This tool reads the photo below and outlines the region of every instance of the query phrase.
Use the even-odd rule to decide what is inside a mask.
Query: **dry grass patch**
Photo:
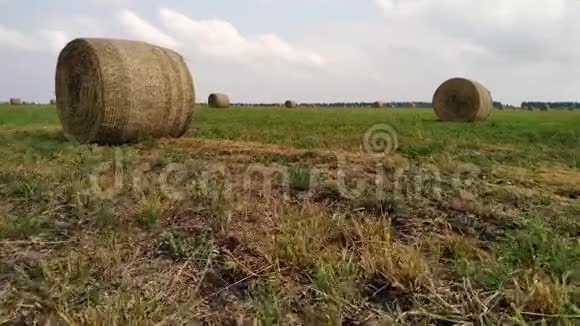
[[[527,275],[514,280],[514,285],[513,290],[510,290],[507,295],[513,303],[513,308],[522,315],[533,316],[542,316],[540,315],[552,316],[561,314],[566,315],[571,311],[566,311],[573,303],[571,299],[574,291],[578,294],[578,289],[572,289],[565,279],[561,281],[555,281],[549,276],[543,273],[531,272],[527,272]]]
[[[355,223],[354,227],[359,240],[360,266],[366,275],[374,275],[383,278],[390,285],[396,287],[400,287],[407,290],[417,289],[424,285],[426,280],[431,276],[431,272],[427,258],[422,253],[419,247],[415,245],[404,244],[393,238],[393,231],[389,223],[385,221],[380,221],[376,222],[366,221],[366,223]]]

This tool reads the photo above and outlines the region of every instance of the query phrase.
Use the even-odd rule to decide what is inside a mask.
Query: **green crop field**
[[[64,137],[54,106],[0,106],[0,325],[36,324],[181,325],[195,320],[216,324],[238,324],[257,319],[261,325],[295,324],[366,325],[399,324],[524,324],[542,321],[573,325],[580,321],[580,110],[536,112],[517,110],[496,111],[487,122],[472,124],[438,122],[431,109],[368,109],[276,108],[196,109],[192,130],[180,139],[145,139],[140,143],[114,147],[76,144]],[[376,146],[386,145],[391,151],[370,150],[369,130],[381,130]]]

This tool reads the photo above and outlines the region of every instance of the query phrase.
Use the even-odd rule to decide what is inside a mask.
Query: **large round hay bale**
[[[229,108],[230,104],[230,100],[228,96],[224,94],[216,93],[214,93],[209,96],[208,101],[209,106],[213,108]]]
[[[376,101],[371,104],[372,109],[373,108],[382,108],[384,107],[384,103],[380,101]]]
[[[298,106],[297,102],[291,100],[287,100],[284,105],[285,105],[286,108],[296,108]]]
[[[433,98],[433,106],[438,118],[444,121],[463,122],[485,121],[493,111],[493,102],[491,94],[486,88],[477,82],[472,80],[461,78],[452,78],[443,83],[436,91]]]
[[[66,45],[59,55],[56,73],[56,97],[59,117],[66,135],[82,143],[118,144],[136,141],[145,137],[180,137],[187,131],[191,123],[195,99],[192,77],[182,57],[174,51],[142,42],[107,39],[75,39]]]
[[[11,98],[9,101],[10,104],[13,105],[19,105],[23,104],[22,100],[19,98]]]

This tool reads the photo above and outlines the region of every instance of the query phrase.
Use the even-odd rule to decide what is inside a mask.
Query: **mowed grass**
[[[197,107],[191,136],[208,139],[245,141],[270,144],[287,145],[303,149],[363,151],[363,138],[367,130],[377,124],[388,124],[397,131],[400,154],[411,158],[432,159],[450,158],[483,165],[504,164],[526,167],[541,165],[557,165],[578,168],[580,164],[580,109],[574,112],[564,111],[536,112],[522,111],[496,111],[489,121],[473,124],[439,122],[431,109],[400,109],[396,110],[382,109],[322,109],[302,108],[296,109],[274,108],[244,108],[220,110]],[[54,106],[24,106],[14,107],[0,107],[0,124],[6,126],[35,126],[58,127],[59,123]]]
[[[439,123],[430,110],[318,109],[245,108],[226,110],[198,109],[191,132],[180,141],[152,140],[117,147],[77,144],[64,138],[53,106],[1,106],[0,115],[0,324],[181,325],[198,321],[212,324],[309,325],[456,324],[499,325],[551,324],[576,325],[580,320],[580,172],[578,168],[580,112],[556,111],[545,112],[497,111],[489,121],[476,124]],[[389,124],[399,133],[399,153],[379,160],[364,155],[363,135],[374,124]],[[337,151],[344,155],[345,163],[327,153]],[[463,181],[458,172],[478,171]]]
[[[491,119],[483,123],[472,124],[448,123],[438,121],[432,110],[422,109],[400,109],[396,110],[382,109],[273,109],[246,108],[230,110],[217,110],[203,109],[198,112],[194,128],[194,136],[207,138],[241,140],[274,144],[285,144],[306,149],[340,149],[350,151],[360,151],[365,131],[377,124],[390,124],[399,134],[400,152],[410,157],[423,158],[449,156],[462,160],[484,164],[512,164],[526,166],[539,163],[556,164],[575,167],[580,167],[580,112],[556,111],[546,112],[504,111],[495,112]]]
[[[59,122],[55,106],[49,105],[21,105],[17,106],[5,105],[0,105],[0,124],[7,126],[51,126],[58,125]]]

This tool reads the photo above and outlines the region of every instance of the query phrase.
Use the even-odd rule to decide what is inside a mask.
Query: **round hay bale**
[[[216,93],[214,93],[210,95],[208,99],[208,103],[211,108],[229,108],[230,106],[230,100],[228,96],[224,94]]]
[[[19,98],[11,98],[9,101],[10,104],[13,105],[19,105],[23,104],[23,101]]]
[[[187,131],[191,123],[195,100],[193,81],[186,64],[181,56],[173,51],[143,42],[109,39],[75,39],[66,45],[59,55],[55,80],[58,115],[66,135],[82,143],[119,144],[137,141],[145,137],[180,137]]]
[[[375,101],[377,102],[373,102],[371,106],[373,108],[382,108],[384,107],[384,103],[380,101]]]
[[[284,105],[285,105],[286,108],[296,108],[298,106],[297,102],[291,100],[287,100]]]
[[[436,114],[442,121],[463,122],[469,122],[484,121],[489,117],[493,110],[493,102],[491,94],[486,88],[477,82],[472,80],[461,78],[452,78],[443,83],[436,91],[433,98],[433,106]]]

